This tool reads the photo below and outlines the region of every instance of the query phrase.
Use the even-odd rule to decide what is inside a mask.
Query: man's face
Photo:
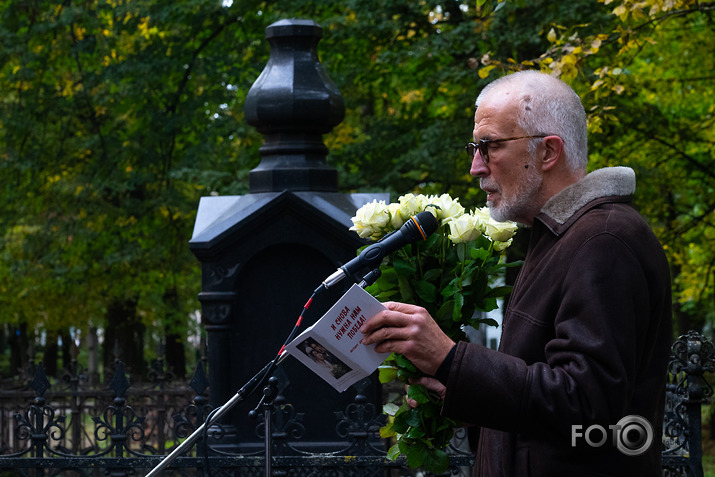
[[[473,158],[470,174],[480,179],[480,186],[487,194],[487,205],[493,218],[498,221],[513,221],[531,225],[542,204],[540,197],[543,184],[543,179],[536,156],[528,153],[529,138],[489,144],[489,163],[485,164],[479,151]],[[507,92],[494,94],[482,101],[475,114],[474,140],[519,137],[527,135],[516,123],[517,108],[512,100],[513,96]]]

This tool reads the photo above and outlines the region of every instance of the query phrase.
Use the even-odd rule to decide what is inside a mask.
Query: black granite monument
[[[266,27],[266,35],[271,47],[270,59],[247,95],[245,107],[246,120],[264,135],[260,164],[250,172],[250,193],[244,196],[204,197],[200,203],[190,248],[202,264],[202,287],[199,297],[202,307],[202,322],[208,334],[208,358],[211,404],[215,407],[227,401],[277,353],[311,294],[337,267],[355,257],[356,251],[363,243],[349,228],[356,208],[376,198],[388,200],[387,194],[339,194],[337,171],[326,164],[327,148],[321,138],[343,120],[345,111],[342,96],[318,60],[317,45],[323,29],[311,20],[283,20]],[[302,423],[295,432],[307,448],[329,449],[335,436],[335,411],[340,411],[356,397],[353,388],[339,394],[293,358],[287,358],[276,371],[280,384],[281,402],[290,403]],[[256,432],[258,424],[247,417],[259,399],[255,397],[236,406],[224,423],[226,446],[240,450],[258,448],[264,443]],[[349,282],[316,297],[306,316],[303,329],[319,318],[353,282]],[[380,390],[376,378],[371,378],[362,393],[380,409]]]

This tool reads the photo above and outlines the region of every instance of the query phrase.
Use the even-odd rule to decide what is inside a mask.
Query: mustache
[[[500,188],[496,181],[490,181],[489,178],[483,177],[479,179],[479,187],[483,190],[498,191],[501,189]]]

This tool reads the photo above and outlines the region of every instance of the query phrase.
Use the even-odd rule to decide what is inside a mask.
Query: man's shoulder
[[[573,222],[570,228],[575,233],[606,233],[618,236],[626,236],[636,234],[642,234],[653,235],[651,228],[647,222],[629,201],[618,200],[618,198],[602,198],[590,204]]]
[[[596,170],[588,174],[580,180],[563,189],[548,200],[542,209],[540,215],[548,217],[552,222],[562,225],[567,224],[594,204],[613,201],[629,201],[635,191],[635,174],[632,169],[625,167],[611,167]]]

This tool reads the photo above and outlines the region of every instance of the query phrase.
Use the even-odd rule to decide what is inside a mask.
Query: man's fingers
[[[386,327],[393,327],[397,328],[405,326],[409,320],[409,316],[408,316],[402,312],[394,311],[389,309],[380,312],[366,322],[360,329],[361,332],[368,335]]]

